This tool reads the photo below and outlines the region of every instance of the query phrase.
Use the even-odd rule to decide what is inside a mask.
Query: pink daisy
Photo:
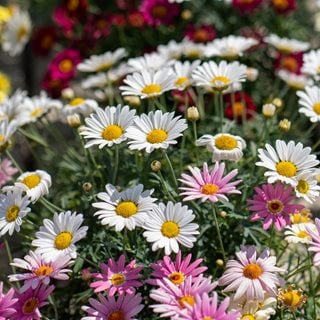
[[[108,290],[108,295],[113,296],[117,292],[121,295],[126,294],[124,293],[133,294],[136,288],[142,286],[142,283],[137,279],[141,278],[141,274],[139,273],[142,269],[142,267],[136,265],[136,261],[132,260],[129,264],[125,266],[125,256],[122,254],[117,262],[111,258],[108,260],[108,264],[102,263],[101,265],[102,273],[94,273],[92,276],[98,280],[90,284],[90,287],[94,288],[94,292],[99,292],[104,290]]]
[[[239,260],[229,260],[226,266],[226,270],[219,280],[219,285],[223,286],[227,286],[224,290],[224,292],[236,291],[235,293],[234,300],[238,300],[245,296],[248,301],[257,300],[262,301],[264,298],[264,293],[269,292],[275,295],[276,294],[277,286],[284,284],[284,280],[275,274],[277,272],[284,272],[285,270],[276,266],[276,256],[269,256],[269,249],[265,249],[257,259],[256,247],[252,246],[241,246],[241,251],[235,253],[238,259]]]
[[[200,275],[194,279],[190,276],[186,278],[184,282],[177,286],[169,280],[165,278],[163,282],[158,284],[160,287],[151,291],[150,297],[155,300],[159,302],[159,304],[151,305],[155,313],[160,313],[160,317],[172,317],[176,316],[178,312],[187,313],[187,305],[193,306],[195,303],[196,295],[201,295],[204,293],[209,293],[216,287],[216,283],[212,283],[211,279],[203,277],[204,276]]]
[[[211,320],[209,319],[220,320],[238,320],[240,315],[239,311],[227,312],[227,308],[229,307],[229,303],[230,299],[226,297],[219,306],[218,296],[216,292],[213,292],[213,297],[209,297],[208,293],[203,293],[201,296],[197,294],[195,304],[192,306],[187,306],[188,314],[180,314],[176,317],[173,318],[173,320],[191,320],[206,319]]]
[[[241,192],[234,187],[239,184],[242,180],[237,180],[233,182],[229,181],[236,176],[238,172],[238,169],[233,170],[225,176],[223,177],[224,172],[225,168],[225,164],[216,162],[213,169],[209,172],[207,163],[203,163],[203,171],[196,167],[194,168],[189,165],[189,169],[193,175],[182,174],[182,179],[178,179],[184,184],[188,187],[182,187],[178,188],[185,191],[179,194],[182,196],[186,196],[182,201],[190,201],[196,199],[201,199],[202,202],[208,200],[212,202],[217,202],[221,200],[228,201],[226,194],[241,194]]]
[[[38,320],[42,318],[41,314],[39,309],[44,306],[48,304],[47,299],[54,289],[53,285],[48,287],[43,284],[35,289],[30,288],[26,291],[22,293],[17,290],[16,289],[15,296],[18,300],[15,304],[14,307],[16,311],[14,315],[11,316],[10,320]]]
[[[250,218],[253,221],[264,219],[263,224],[263,229],[267,230],[273,222],[278,231],[282,230],[286,226],[291,224],[290,215],[304,208],[304,206],[297,204],[293,204],[289,203],[296,197],[293,194],[293,188],[290,186],[286,186],[281,183],[282,182],[278,182],[274,185],[270,184],[265,184],[260,187],[256,187],[255,190],[256,194],[253,196],[253,200],[248,200],[249,205],[248,210],[255,212]]]
[[[12,287],[5,295],[3,292],[3,282],[0,282],[0,320],[5,320],[10,318],[8,317],[15,313],[15,308],[12,307],[18,299],[13,298],[14,294],[14,290]]]
[[[176,256],[176,260],[174,262],[170,256],[164,256],[163,260],[160,260],[156,263],[152,263],[150,267],[154,270],[151,275],[152,276],[157,279],[151,279],[147,280],[148,284],[157,285],[161,282],[163,282],[163,279],[166,278],[176,285],[180,285],[187,277],[192,276],[192,279],[195,280],[197,276],[207,270],[207,266],[199,267],[203,259],[198,259],[191,263],[192,255],[188,254],[182,261],[181,251],[179,250]]]
[[[1,161],[0,162],[0,187],[1,187],[6,184],[6,183],[12,179],[12,176],[18,172],[18,169],[12,167],[12,162],[8,159],[6,158]]]
[[[45,285],[49,285],[51,279],[64,280],[68,280],[69,276],[65,273],[73,271],[65,268],[72,263],[70,256],[60,256],[51,261],[45,260],[40,254],[36,252],[30,251],[29,255],[25,255],[24,259],[15,258],[13,263],[10,264],[16,267],[24,269],[29,271],[26,273],[9,275],[9,281],[24,281],[24,284],[20,290],[20,292],[23,292],[30,288],[35,289],[42,283]]]
[[[152,26],[164,25],[168,25],[174,23],[174,19],[179,15],[180,11],[180,6],[175,3],[171,3],[167,0],[143,0],[140,7],[140,12],[142,13],[146,23]]]
[[[313,259],[313,262],[315,266],[319,266],[320,264],[320,219],[316,217],[315,221],[315,225],[317,230],[315,230],[307,225],[306,224],[306,229],[308,233],[312,238],[312,242],[309,245],[311,246],[307,249],[310,250],[308,251],[315,252],[315,255]]]
[[[120,296],[116,299],[116,298],[112,296],[105,297],[100,294],[98,296],[99,300],[97,300],[92,298],[88,299],[91,306],[83,306],[82,309],[89,314],[81,318],[81,320],[98,320],[107,319],[114,320],[118,319],[129,320],[135,319],[134,317],[145,307],[141,303],[142,299],[140,294],[135,295],[133,294],[127,294]]]

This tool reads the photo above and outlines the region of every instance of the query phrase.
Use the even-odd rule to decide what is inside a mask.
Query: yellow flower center
[[[297,172],[297,168],[295,164],[290,161],[281,161],[276,164],[276,170],[278,174],[287,177],[291,177],[295,176]]]
[[[111,62],[107,63],[108,62],[104,63],[98,66],[97,71],[100,72],[108,70],[113,64]]]
[[[190,59],[195,59],[201,56],[201,51],[200,51],[196,49],[192,49],[194,50],[189,50],[185,53],[186,57],[188,57]]]
[[[285,69],[292,71],[290,72],[295,72],[297,71],[299,67],[298,63],[296,59],[292,57],[284,57],[281,61],[281,66]]]
[[[259,265],[255,263],[251,263],[247,265],[243,268],[243,275],[247,278],[252,279],[250,280],[258,279],[263,272],[263,270],[260,265]]]
[[[116,125],[109,125],[103,130],[102,135],[103,139],[110,141],[117,139],[123,134],[123,130],[120,126]]]
[[[67,4],[68,9],[71,11],[72,11],[76,10],[79,6],[79,0],[69,0]]]
[[[245,110],[245,105],[241,102],[235,102],[232,107],[233,112],[234,116],[238,117],[242,115],[244,110]]]
[[[46,276],[52,273],[55,270],[50,266],[40,266],[39,268],[34,271],[34,272],[38,277],[42,276]]]
[[[6,94],[8,94],[10,92],[11,88],[11,83],[8,77],[4,74],[0,72],[0,91],[2,91]]]
[[[9,21],[12,16],[12,12],[11,11],[8,7],[0,6],[0,24],[3,23],[5,23]]]
[[[37,308],[39,304],[39,300],[37,298],[33,297],[25,301],[24,306],[23,304],[22,310],[24,314],[30,314],[34,312]]]
[[[40,183],[41,179],[39,175],[37,174],[32,174],[30,175],[25,177],[21,182],[26,185],[29,189],[31,189],[35,187]]]
[[[281,296],[283,304],[288,307],[294,307],[298,305],[300,303],[301,293],[298,292],[300,291],[294,290],[287,292],[282,294]]]
[[[79,97],[72,99],[69,103],[69,105],[74,107],[79,105],[82,104],[85,100],[85,99]]]
[[[201,319],[202,320],[216,320],[214,318],[207,316],[206,316]]]
[[[212,195],[217,193],[218,192],[220,188],[215,184],[206,184],[202,187],[201,192],[202,193],[208,195]]]
[[[226,135],[222,135],[215,139],[215,146],[220,150],[232,150],[236,148],[237,146],[237,140],[234,138]]]
[[[7,209],[5,216],[7,221],[7,222],[11,222],[15,221],[19,214],[20,210],[20,209],[17,205],[13,205],[11,206]]]
[[[316,114],[319,115],[320,115],[320,102],[317,103],[316,102],[313,106],[313,109]]]
[[[147,134],[146,138],[147,142],[152,143],[150,144],[161,143],[167,139],[167,132],[161,129],[154,129]]]
[[[278,50],[284,53],[290,53],[292,52],[292,48],[291,47],[287,45],[281,44],[282,45],[278,45],[276,46]]]
[[[67,73],[73,70],[73,62],[69,59],[65,59],[61,61],[58,66],[60,71],[64,73]]]
[[[49,35],[45,35],[41,40],[40,46],[45,49],[49,49],[53,43],[54,39]]]
[[[126,278],[123,274],[119,273],[112,275],[110,280],[113,285],[117,286],[121,285],[125,282]]]
[[[296,188],[300,193],[306,194],[309,190],[309,185],[306,180],[299,180],[298,184]]]
[[[180,229],[179,225],[176,222],[172,221],[167,221],[162,224],[161,231],[163,235],[164,236],[169,238],[173,238],[179,235]]]
[[[176,285],[178,285],[182,283],[185,279],[185,275],[181,272],[174,272],[172,273],[168,276],[169,280],[175,284]]]
[[[134,202],[130,201],[124,201],[122,202],[121,202],[117,205],[116,210],[117,215],[119,215],[125,218],[128,218],[137,213],[138,209],[137,205]]]
[[[289,4],[288,1],[289,0],[272,0],[272,4],[278,9],[283,10],[287,8]]]
[[[255,320],[256,319],[254,315],[250,314],[245,314],[247,315],[243,315],[241,318],[241,320]]]
[[[296,234],[297,237],[302,238],[310,238],[310,235],[306,232],[302,230],[300,231]]]
[[[108,320],[125,320],[125,315],[123,311],[119,310],[118,311],[114,311],[110,313],[107,319]]]
[[[179,77],[175,82],[175,85],[180,86],[186,85],[186,82],[187,84],[189,80],[188,77],[181,76],[183,77]]]
[[[187,296],[180,297],[178,301],[181,308],[185,308],[187,304],[191,306],[193,306],[195,304],[195,300],[193,296],[189,295],[185,295]]]
[[[222,91],[228,88],[230,83],[230,79],[228,77],[222,76],[217,76],[213,78],[212,78],[210,82],[211,82],[215,90],[220,91]]]
[[[280,213],[283,209],[284,207],[283,203],[279,200],[272,200],[267,202],[267,208],[270,213],[276,214]]]
[[[30,115],[33,117],[37,118],[41,116],[43,113],[43,109],[39,107],[37,108],[36,108],[32,111]]]
[[[20,26],[20,27],[17,32],[17,38],[18,42],[23,40],[27,34],[28,32],[28,28],[25,26]]]
[[[65,249],[69,247],[72,241],[73,235],[71,232],[65,231],[64,232],[60,232],[56,237],[54,243],[56,249],[61,250]]]
[[[311,216],[309,212],[303,212],[303,209],[302,212],[296,213],[292,215],[291,214],[291,219],[293,224],[306,223],[310,222],[310,218]]]
[[[147,95],[157,94],[161,92],[162,91],[162,87],[160,85],[154,84],[149,84],[151,85],[147,85],[140,91],[143,93]]]
[[[152,8],[152,16],[156,18],[160,18],[160,19],[165,17],[166,16],[168,11],[166,6],[162,5],[157,5]]]

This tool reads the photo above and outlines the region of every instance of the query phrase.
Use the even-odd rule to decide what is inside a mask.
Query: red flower
[[[286,14],[291,12],[295,10],[297,5],[296,0],[271,0],[271,5],[278,15],[279,14]]]
[[[191,25],[187,26],[186,30],[184,34],[191,40],[198,43],[205,43],[213,40],[216,36],[216,32],[213,26],[204,24],[204,25],[197,26]]]
[[[239,122],[242,122],[242,118],[244,117],[248,119],[252,118],[256,110],[256,106],[251,96],[244,92],[236,92],[234,95],[234,102],[232,106],[232,95],[230,94],[224,96],[225,104],[226,102],[226,107],[224,113],[227,118],[231,119],[235,119]]]
[[[34,31],[31,42],[32,48],[35,53],[39,55],[47,55],[50,51],[57,40],[58,36],[56,29],[52,26],[42,26],[44,27],[40,27]]]
[[[69,35],[71,34],[75,23],[69,16],[67,12],[64,7],[60,6],[58,7],[56,7],[53,13],[53,21],[59,26],[63,29],[64,34],[68,36]]]
[[[144,17],[142,13],[138,11],[133,11],[129,13],[127,18],[128,20],[129,25],[136,28],[143,28],[145,26],[145,22]]]
[[[110,17],[103,13],[99,13],[101,14],[93,14],[89,16],[88,15],[88,20],[86,24],[84,29],[84,33],[88,34],[92,37],[96,39],[98,39],[106,37],[111,33],[111,30]]]
[[[238,9],[239,11],[244,13],[251,12],[257,8],[263,1],[264,0],[232,0],[232,4],[234,8]]]
[[[278,69],[284,69],[292,73],[299,74],[301,74],[301,69],[303,62],[303,55],[302,51],[297,53],[293,53],[289,54],[279,53],[275,63],[275,68]]]
[[[136,1],[128,0],[116,0],[116,4],[119,9],[122,10],[128,10],[126,11],[134,10],[135,8],[135,4],[134,2]]]
[[[69,87],[69,82],[66,80],[52,78],[54,77],[52,75],[48,70],[42,81],[41,86],[51,97],[55,98],[59,98],[63,89]]]
[[[174,100],[177,104],[177,111],[183,113],[187,112],[186,111],[186,106],[188,105],[189,107],[195,105],[194,97],[192,95],[190,90],[187,91],[173,90],[172,89],[171,94]]]
[[[125,16],[121,14],[114,14],[110,16],[111,24],[117,27],[122,27],[126,26],[127,22]]]

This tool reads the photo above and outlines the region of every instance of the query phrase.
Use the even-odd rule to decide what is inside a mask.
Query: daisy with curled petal
[[[320,186],[318,186],[317,181],[313,172],[311,171],[306,171],[297,175],[297,184],[295,187],[295,191],[296,195],[298,198],[302,198],[308,202],[313,203],[319,195]]]
[[[140,293],[138,294],[128,294],[122,295],[116,298],[113,296],[106,296],[106,297],[101,294],[98,295],[98,300],[91,298],[89,300],[90,306],[82,306],[81,310],[82,309],[88,314],[80,319],[83,320],[99,320],[103,319],[112,320],[132,320],[136,319],[136,315],[145,307],[142,303],[142,298]]]
[[[120,231],[126,228],[129,230],[134,230],[137,226],[141,227],[149,215],[155,204],[156,199],[151,197],[153,190],[147,190],[143,191],[143,185],[141,184],[131,188],[129,188],[119,193],[116,188],[110,184],[106,184],[106,192],[102,192],[97,195],[97,198],[103,202],[93,202],[92,207],[100,209],[93,214],[100,219],[102,225],[114,226],[116,231]]]
[[[130,110],[128,105],[123,106],[123,108],[120,104],[116,106],[107,106],[104,110],[101,108],[97,108],[95,112],[85,119],[86,125],[80,134],[84,136],[84,138],[90,140],[85,144],[85,148],[88,148],[94,145],[98,145],[100,150],[106,146],[110,147],[114,144],[119,144],[128,138],[124,135],[129,126],[133,124],[135,117],[136,110]]]
[[[276,266],[276,256],[270,256],[269,249],[265,249],[258,258],[255,246],[241,246],[241,251],[235,253],[238,260],[230,260],[227,262],[226,269],[219,281],[219,286],[228,286],[222,291],[227,292],[236,291],[234,297],[234,301],[246,297],[247,301],[256,300],[263,301],[264,299],[265,292],[275,294],[276,293],[277,286],[284,284],[284,280],[276,275],[277,272],[284,272],[285,270]]]
[[[172,144],[176,144],[178,141],[174,140],[183,135],[182,132],[187,129],[187,123],[185,119],[180,119],[181,116],[174,117],[174,112],[168,113],[163,113],[159,110],[152,111],[147,115],[143,114],[135,119],[134,124],[127,129],[126,135],[128,139],[129,148],[133,150],[141,150],[145,149],[147,153],[150,153],[156,149],[167,149]]]
[[[314,229],[313,225],[312,227],[308,224],[306,227],[306,229],[307,233],[311,236],[312,240],[309,245],[308,251],[314,252],[315,254],[313,260],[314,267],[315,266],[319,266],[320,264],[320,219],[316,217],[315,221],[315,225],[316,229]]]
[[[76,114],[81,114],[85,116],[87,116],[98,108],[98,104],[95,100],[91,99],[86,99],[79,97],[77,97],[73,99],[70,102],[63,106],[61,110],[62,114],[65,116]]]
[[[190,201],[195,199],[199,199],[203,202],[208,200],[212,202],[225,201],[229,201],[226,195],[229,194],[241,194],[240,190],[237,190],[235,186],[239,184],[241,180],[230,182],[237,174],[238,170],[236,169],[232,171],[225,176],[223,176],[225,168],[225,164],[216,162],[213,169],[209,171],[207,163],[203,163],[203,168],[202,172],[199,168],[189,166],[189,171],[190,169],[192,175],[182,174],[182,179],[178,180],[187,186],[178,188],[184,191],[179,194],[182,196],[186,196],[182,201]]]
[[[52,260],[64,255],[69,256],[76,259],[77,255],[75,243],[85,237],[88,227],[86,226],[81,226],[83,219],[83,214],[71,213],[71,211],[65,211],[67,212],[55,213],[52,221],[48,219],[44,219],[43,224],[44,224],[36,234],[36,239],[32,241],[32,246],[38,247],[35,251],[42,255],[44,259]]]
[[[0,285],[0,320],[4,320],[11,319],[11,317],[16,311],[14,307],[13,309],[13,306],[17,300],[18,299],[14,298],[14,294],[15,292],[13,288],[11,288],[5,295],[3,292],[3,283],[1,280]]]
[[[4,195],[0,195],[0,235],[2,236],[7,233],[11,236],[15,230],[19,233],[23,218],[32,210],[28,206],[30,202],[27,195],[23,196],[21,190],[12,190],[14,191],[9,191]]]
[[[316,232],[316,226],[312,223],[301,223],[297,224],[293,224],[292,226],[286,228],[284,233],[285,239],[288,243],[302,243],[307,244],[311,242],[311,237],[307,231],[307,227],[311,229],[315,232]]]
[[[303,61],[302,70],[301,68],[302,73],[312,76],[317,80],[318,80],[320,72],[320,49],[316,50],[312,50],[309,52],[304,54],[303,57]]]
[[[297,40],[296,39],[282,38],[275,34],[269,34],[271,35],[265,37],[263,40],[267,43],[271,45],[281,52],[289,54],[289,53],[302,52],[308,50],[310,46],[310,43]]]
[[[318,86],[313,86],[311,87],[307,86],[306,88],[305,86],[305,91],[297,91],[296,95],[300,98],[298,102],[298,104],[303,107],[299,107],[299,112],[304,114],[309,118],[311,122],[319,122],[320,120],[320,90]]]
[[[291,88],[295,90],[303,90],[306,86],[310,86],[314,83],[311,79],[306,76],[302,74],[296,74],[292,72],[282,69],[276,73],[278,77],[282,80]]]
[[[109,69],[113,66],[121,59],[127,55],[126,49],[122,48],[118,48],[117,50],[113,52],[109,51],[104,53],[100,55],[93,55],[83,61],[77,65],[77,69],[82,72],[101,72],[105,71]]]
[[[126,85],[118,87],[122,91],[121,94],[125,96],[127,95],[132,96],[138,96],[142,99],[149,98],[153,98],[161,95],[165,92],[176,88],[174,84],[176,78],[171,69],[164,68],[157,71],[142,70],[139,72],[135,72],[127,76],[123,81]]]
[[[189,210],[187,206],[183,206],[179,203],[168,202],[167,205],[160,203],[158,207],[153,208],[143,227],[146,230],[143,234],[147,241],[153,243],[152,248],[153,251],[164,248],[166,255],[170,255],[172,251],[176,253],[179,251],[179,244],[191,249],[197,238],[193,235],[197,235],[200,233],[196,230],[200,227],[195,223],[191,223],[195,217],[192,213],[192,210]]]
[[[23,292],[30,288],[35,289],[42,284],[49,285],[51,279],[62,280],[68,280],[69,276],[65,273],[72,272],[72,270],[66,268],[73,262],[69,256],[61,256],[56,258],[52,260],[45,260],[40,254],[36,252],[30,251],[29,254],[24,257],[24,259],[15,258],[11,264],[13,266],[24,269],[28,272],[24,273],[19,273],[8,276],[10,282],[20,281],[24,281],[24,285],[20,288],[20,292]]]
[[[195,82],[195,86],[209,87],[215,91],[222,92],[226,90],[233,84],[240,82],[245,81],[246,77],[246,66],[240,64],[236,61],[229,64],[225,61],[222,61],[218,64],[212,61],[210,61],[202,64],[193,72],[192,77]]]
[[[275,149],[269,144],[264,145],[266,149],[258,149],[258,156],[261,161],[257,162],[256,165],[270,169],[263,174],[268,177],[268,183],[272,183],[278,180],[291,185],[295,187],[298,183],[296,179],[297,175],[303,171],[311,169],[320,164],[315,155],[310,155],[311,149],[310,147],[303,147],[303,144],[299,141],[296,145],[294,141],[287,142],[281,140],[276,140],[276,147]]]
[[[197,146],[206,146],[208,150],[212,152],[212,161],[228,160],[233,161],[237,161],[241,159],[243,155],[242,150],[246,147],[246,143],[241,137],[225,133],[221,133],[223,134],[218,134],[214,136],[208,134],[204,135],[195,141]]]
[[[293,188],[290,186],[286,186],[278,181],[275,185],[269,184],[265,184],[260,187],[256,187],[255,190],[256,193],[253,197],[253,201],[252,199],[248,200],[249,205],[248,210],[255,212],[250,218],[252,222],[263,218],[263,229],[268,230],[273,223],[278,231],[280,231],[286,226],[291,224],[290,215],[295,213],[297,211],[302,210],[304,206],[298,204],[294,204],[290,203],[296,198],[293,195]]]
[[[185,61],[183,62],[179,61],[175,62],[172,68],[176,77],[176,79],[174,83],[176,87],[177,90],[184,90],[191,86],[192,84],[192,80],[191,75],[194,70],[198,67],[201,62],[200,60],[196,60],[191,63],[189,61]]]
[[[108,296],[114,296],[117,292],[119,295],[130,294],[134,294],[136,289],[143,285],[139,279],[143,276],[139,273],[144,267],[136,265],[136,260],[132,260],[129,264],[125,265],[125,256],[123,253],[116,262],[113,258],[109,259],[107,264],[103,263],[102,262],[101,267],[102,273],[94,273],[93,276],[97,281],[91,283],[89,287],[94,288],[94,292],[99,292],[107,290]]]
[[[179,285],[184,282],[187,277],[192,276],[192,279],[195,280],[197,276],[201,274],[208,269],[204,265],[203,267],[199,266],[204,259],[197,259],[191,263],[192,255],[188,254],[182,261],[182,254],[179,249],[174,262],[170,256],[164,256],[163,259],[151,264],[153,271],[151,275],[155,278],[146,281],[150,284],[157,285],[161,282],[163,282],[163,279],[166,278],[176,285]]]

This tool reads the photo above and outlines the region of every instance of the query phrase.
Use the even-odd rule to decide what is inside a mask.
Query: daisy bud
[[[284,119],[280,121],[279,124],[279,129],[284,132],[288,132],[289,131],[291,126],[291,122],[287,119]]]
[[[82,270],[81,273],[81,277],[83,281],[88,281],[92,279],[93,277],[91,272],[89,268],[86,268]]]
[[[272,118],[274,116],[276,109],[275,105],[271,104],[266,104],[262,106],[262,112],[265,118]]]
[[[255,81],[257,78],[259,73],[258,69],[249,67],[246,70],[246,76],[249,81]]]
[[[89,182],[85,182],[84,184],[83,182],[82,188],[84,192],[88,192],[87,193],[92,191],[93,187],[93,185]]]
[[[70,100],[74,98],[75,97],[74,90],[71,88],[66,88],[62,90],[61,95],[64,99],[66,99]]]
[[[220,214],[219,212],[220,217],[225,218],[227,216],[227,212],[225,211],[220,211]]]
[[[190,121],[195,121],[199,120],[199,113],[198,109],[194,106],[187,108],[187,119]]]
[[[153,161],[152,161],[151,165],[151,169],[153,172],[157,172],[161,170],[161,162],[156,160],[155,160]]]
[[[191,10],[188,10],[186,9],[182,11],[181,15],[182,19],[186,20],[190,20],[191,19],[193,15]]]
[[[300,308],[305,304],[307,300],[307,296],[304,294],[302,289],[295,289],[295,285],[291,285],[286,289],[279,289],[278,291],[277,298],[280,304],[283,308],[286,308],[293,312],[294,312],[299,308]]]
[[[74,128],[78,128],[81,124],[81,119],[79,115],[80,114],[71,114],[73,115],[68,115],[67,117],[67,121],[70,127]]]
[[[141,104],[141,99],[140,101],[139,97],[135,96],[126,96],[123,98],[126,103],[130,106],[134,108],[138,108]]]
[[[221,259],[217,259],[215,262],[217,267],[223,267],[224,265],[224,261]]]
[[[272,100],[272,104],[276,106],[278,108],[282,108],[283,106],[283,100],[280,98],[276,98]]]

